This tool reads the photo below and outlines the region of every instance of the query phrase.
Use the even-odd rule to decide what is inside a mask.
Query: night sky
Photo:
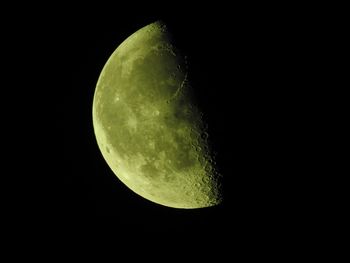
[[[289,232],[294,228],[290,191],[296,179],[294,167],[291,163],[291,152],[286,153],[286,149],[295,143],[295,137],[290,136],[294,128],[287,120],[293,120],[291,109],[293,99],[299,91],[295,84],[293,60],[299,53],[290,47],[298,46],[297,40],[291,36],[294,31],[285,8],[277,14],[265,7],[265,13],[258,7],[199,6],[191,9],[173,8],[161,6],[153,10],[139,7],[137,12],[128,7],[105,8],[90,6],[86,9],[78,9],[57,6],[47,8],[46,12],[29,13],[23,21],[7,30],[14,41],[8,43],[12,50],[11,61],[23,61],[20,65],[12,62],[11,73],[23,89],[21,100],[26,106],[21,115],[23,119],[19,133],[25,127],[29,145],[25,153],[25,162],[31,166],[13,165],[11,169],[23,169],[24,181],[30,186],[17,187],[16,192],[21,193],[23,187],[28,194],[18,194],[16,200],[19,205],[14,213],[20,225],[23,218],[29,217],[37,229],[66,229],[83,229],[82,225],[87,224],[89,231],[115,233],[123,232],[188,234],[203,233],[227,237],[238,236],[247,239],[252,236],[261,238]],[[219,157],[218,163],[224,176],[224,203],[216,207],[193,210],[172,209],[151,202],[134,193],[118,180],[104,160],[99,150],[94,136],[92,122],[92,105],[94,90],[100,73],[106,61],[119,44],[138,29],[160,18],[170,26],[177,36],[181,46],[192,60],[192,73],[197,77],[198,85],[194,85],[208,120],[209,134],[213,138]],[[34,180],[29,179],[27,174],[33,174]],[[31,120],[27,115],[37,117]]]

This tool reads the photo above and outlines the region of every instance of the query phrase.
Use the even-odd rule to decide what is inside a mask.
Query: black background
[[[114,233],[156,234],[179,235],[184,238],[199,235],[213,235],[222,240],[235,237],[235,242],[276,240],[297,232],[303,217],[295,212],[298,193],[294,186],[300,184],[301,173],[296,171],[296,163],[305,161],[295,154],[301,130],[293,124],[303,97],[307,97],[300,83],[309,59],[303,58],[302,68],[300,62],[302,52],[309,49],[307,38],[312,32],[310,24],[298,24],[304,16],[303,12],[296,13],[289,7],[282,7],[277,11],[270,6],[204,5],[185,6],[180,4],[129,6],[114,5],[105,7],[86,4],[78,8],[67,6],[40,6],[33,12],[7,20],[4,59],[8,59],[9,72],[5,77],[14,88],[4,95],[4,105],[17,117],[8,119],[11,135],[16,137],[20,144],[14,147],[10,142],[9,156],[14,157],[20,155],[21,161],[11,162],[8,177],[15,180],[15,185],[8,203],[17,225],[35,232],[56,233],[64,232],[67,239],[78,229],[86,233],[101,233],[112,237]],[[193,210],[173,209],[158,205],[139,197],[120,182],[105,163],[96,143],[92,123],[92,102],[97,79],[107,59],[119,44],[135,31],[159,18],[167,23],[177,37],[179,44],[188,55],[198,83],[195,87],[208,120],[209,129],[219,155],[218,163],[224,175],[224,203],[216,207]]]

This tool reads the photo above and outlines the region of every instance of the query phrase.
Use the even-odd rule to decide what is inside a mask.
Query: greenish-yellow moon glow
[[[126,186],[139,195],[149,200],[162,205],[175,208],[199,208],[217,205],[222,201],[220,182],[220,175],[217,171],[211,150],[208,145],[208,137],[205,124],[200,111],[196,105],[189,79],[186,59],[175,46],[166,25],[161,22],[156,22],[140,29],[129,37],[115,50],[106,63],[97,82],[93,103],[93,126],[99,148],[105,160],[114,173]]]

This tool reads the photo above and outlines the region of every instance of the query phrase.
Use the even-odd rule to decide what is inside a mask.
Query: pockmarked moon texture
[[[213,206],[221,203],[222,199],[220,174],[217,170],[213,154],[208,142],[207,126],[199,109],[189,79],[186,57],[182,55],[175,45],[170,32],[165,24],[158,21],[142,28],[129,37],[115,50],[106,63],[98,80],[93,102],[93,126],[99,148],[105,160],[114,173],[126,186],[139,195],[149,200],[162,205],[175,208],[199,208]]]

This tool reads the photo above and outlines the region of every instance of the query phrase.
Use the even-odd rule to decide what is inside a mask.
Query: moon
[[[169,29],[163,22],[158,21],[144,27],[137,31],[120,44],[107,61],[99,77],[96,87],[93,102],[93,126],[98,146],[107,164],[118,178],[135,193],[155,203],[169,207],[190,209],[214,206],[222,203],[221,176],[216,166],[213,152],[210,147],[206,124],[203,115],[196,104],[196,99],[189,80],[187,58],[176,48]]]

